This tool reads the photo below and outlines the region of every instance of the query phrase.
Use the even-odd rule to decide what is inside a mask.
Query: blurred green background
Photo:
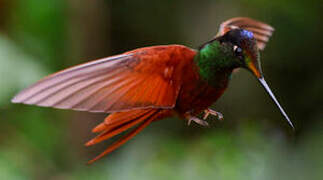
[[[309,179],[323,179],[323,68],[322,51],[323,33],[322,12],[323,4],[321,0],[302,1],[298,0],[202,0],[198,1],[178,0],[151,1],[139,0],[82,0],[50,0],[46,1],[32,0],[0,0],[0,179],[139,179],[247,179],[292,179],[296,180]],[[297,131],[293,132],[268,96],[257,82],[249,73],[242,70],[234,75],[228,90],[213,108],[223,113],[225,118],[223,122],[211,121],[208,129],[197,125],[187,126],[185,121],[177,119],[168,119],[154,123],[121,148],[89,167],[85,163],[106,148],[110,142],[106,142],[94,147],[86,148],[82,145],[93,136],[91,129],[103,120],[106,115],[38,107],[10,103],[10,99],[19,91],[46,75],[76,64],[145,46],[164,44],[182,44],[196,48],[216,34],[219,24],[223,21],[234,16],[246,16],[261,20],[274,26],[276,30],[268,45],[262,54],[262,64],[267,81],[296,126]]]

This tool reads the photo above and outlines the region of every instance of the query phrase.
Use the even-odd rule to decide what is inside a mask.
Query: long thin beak
[[[258,67],[256,66],[251,62],[249,62],[247,66],[247,69],[253,73],[251,74],[254,74],[266,91],[267,92],[278,107],[283,116],[284,116],[290,125],[293,129],[294,131],[295,129],[295,128],[293,124],[283,109],[280,105],[278,101],[274,95],[266,82],[260,69],[260,64]]]
[[[272,92],[268,85],[263,77],[258,77],[260,78],[257,78],[261,84],[267,92],[278,107],[280,110],[280,111],[282,114],[286,119],[290,125],[293,129],[294,131],[295,129],[295,128],[293,124],[283,109],[280,105],[279,103]]]

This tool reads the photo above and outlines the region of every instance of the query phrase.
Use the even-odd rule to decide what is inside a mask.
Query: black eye
[[[242,48],[240,48],[240,47],[235,45],[234,47],[233,45],[233,50],[236,56],[241,57],[242,57]]]
[[[236,54],[241,54],[242,53],[242,49],[239,47],[235,45],[234,47],[233,45],[233,49]]]

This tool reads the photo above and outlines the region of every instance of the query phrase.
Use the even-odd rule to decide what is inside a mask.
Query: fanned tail
[[[92,131],[96,133],[100,132],[100,134],[85,144],[86,146],[90,146],[98,143],[110,138],[123,132],[137,125],[139,125],[131,131],[109,146],[106,150],[96,157],[88,162],[88,165],[92,163],[113,151],[125,143],[141,131],[153,121],[161,118],[168,114],[171,110],[159,109],[142,109],[140,110],[134,110],[126,112],[120,112],[114,113],[108,116],[102,123],[95,127]]]

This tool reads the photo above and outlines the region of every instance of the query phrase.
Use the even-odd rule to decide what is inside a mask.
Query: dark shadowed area
[[[198,1],[178,0],[151,1],[143,0],[94,0],[90,1],[64,0],[41,1],[37,0],[0,0],[0,179],[121,179],[175,179],[244,179],[248,180],[271,179],[323,179],[323,71],[322,50],[323,34],[322,13],[323,3],[319,0],[306,1],[296,0],[202,0]],[[10,99],[18,92],[45,76],[73,65],[103,57],[114,55],[140,47],[164,44],[182,44],[190,47],[197,48],[216,34],[219,24],[225,20],[237,16],[245,16],[260,20],[273,26],[275,31],[265,50],[261,53],[263,70],[268,83],[295,125],[297,130],[293,132],[274,104],[254,77],[248,72],[241,70],[233,75],[229,88],[221,99],[214,105],[214,109],[224,114],[224,121],[210,120],[210,128],[205,128],[195,124],[188,126],[186,121],[176,118],[163,120],[152,124],[124,146],[90,166],[85,163],[105,149],[111,142],[103,142],[97,146],[86,148],[83,143],[94,137],[90,130],[103,120],[106,115],[38,107],[11,103]]]

